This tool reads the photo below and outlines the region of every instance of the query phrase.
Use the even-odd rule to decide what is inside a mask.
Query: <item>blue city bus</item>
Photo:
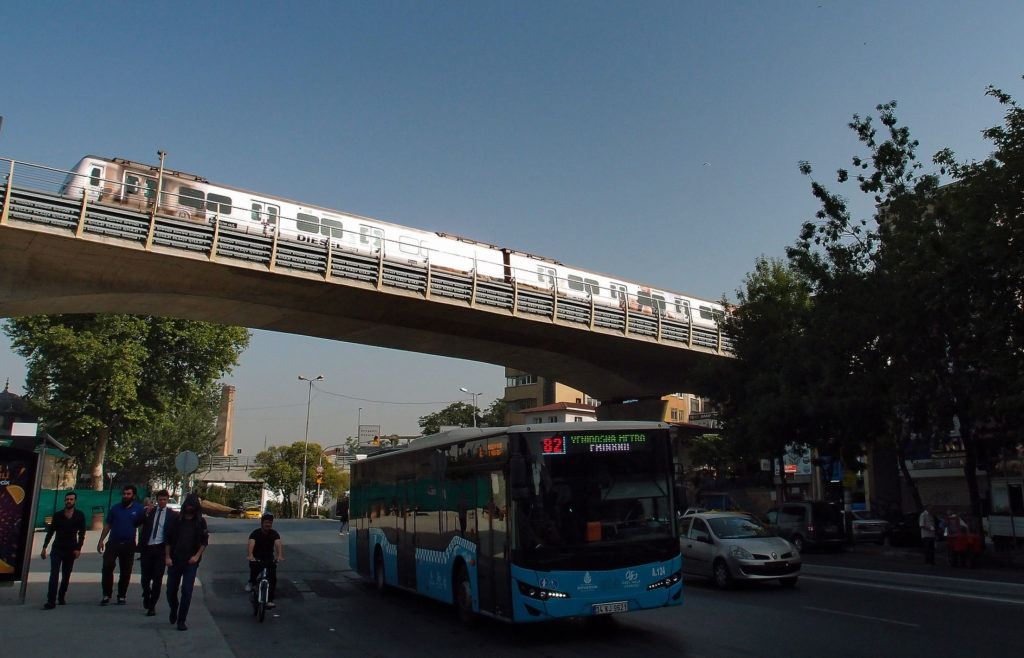
[[[664,423],[611,421],[459,429],[416,439],[407,447],[373,455],[352,465],[349,550],[351,567],[373,581],[378,589],[400,588],[453,604],[463,622],[472,623],[477,614],[515,623],[612,614],[682,604],[681,562],[673,492],[672,426]]]

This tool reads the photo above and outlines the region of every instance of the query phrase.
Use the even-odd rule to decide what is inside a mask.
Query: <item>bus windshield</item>
[[[620,555],[629,553],[636,560],[636,552],[674,550],[675,532],[670,493],[671,481],[668,435],[664,430],[618,432],[605,430],[598,432],[579,431],[525,435],[521,450],[526,453],[524,480],[517,496],[519,520],[518,545],[522,559],[541,567],[552,560],[579,559],[588,554]]]

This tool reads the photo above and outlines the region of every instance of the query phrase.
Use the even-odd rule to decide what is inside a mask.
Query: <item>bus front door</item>
[[[498,471],[480,475],[477,480],[477,494],[482,505],[476,512],[478,531],[478,585],[480,609],[506,618],[511,617],[510,575],[507,554],[508,537],[507,528],[508,515],[505,478],[502,472]]]

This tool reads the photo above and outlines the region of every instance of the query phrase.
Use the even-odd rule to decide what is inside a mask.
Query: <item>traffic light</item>
[[[322,476],[318,476],[316,479],[316,483],[318,484],[322,484]]]

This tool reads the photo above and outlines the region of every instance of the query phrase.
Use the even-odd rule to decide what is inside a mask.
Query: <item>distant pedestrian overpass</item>
[[[563,382],[603,401],[606,414],[614,414],[612,403],[629,399],[655,399],[666,393],[702,390],[699,366],[731,356],[731,341],[723,332],[654,314],[607,307],[566,298],[555,288],[549,293],[429,265],[417,266],[388,258],[236,231],[217,222],[210,224],[62,196],[56,191],[67,172],[42,166],[0,159],[0,167],[8,168],[0,194],[0,317],[63,313],[123,313],[165,315],[471,360],[514,368]]]

